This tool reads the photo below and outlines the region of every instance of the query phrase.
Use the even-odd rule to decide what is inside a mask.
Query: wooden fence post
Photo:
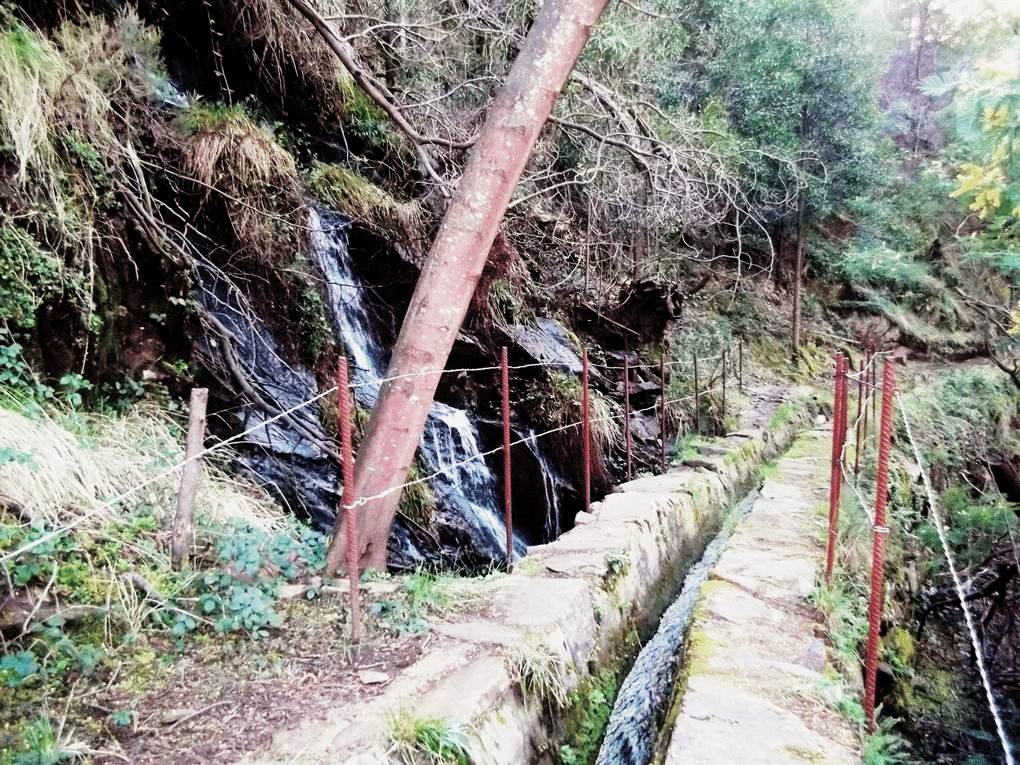
[[[181,570],[187,562],[188,554],[188,544],[192,529],[200,464],[198,456],[203,447],[205,431],[208,396],[208,388],[193,388],[190,395],[189,426],[186,441],[185,458],[177,504],[171,544],[171,562],[174,570]]]

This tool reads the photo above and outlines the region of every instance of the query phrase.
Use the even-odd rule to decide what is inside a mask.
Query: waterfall
[[[494,559],[504,558],[506,545],[506,530],[496,489],[496,477],[482,457],[478,444],[478,432],[465,411],[436,402],[431,409],[422,439],[421,452],[424,460],[432,472],[437,474],[433,481],[433,488],[442,499],[458,508],[463,516],[474,528]],[[515,557],[526,555],[526,544],[515,535],[514,542]]]
[[[525,443],[539,464],[541,471],[542,485],[545,501],[546,513],[544,523],[544,541],[552,541],[559,537],[562,531],[561,520],[560,493],[564,483],[558,472],[548,459],[544,451],[540,448],[536,434],[533,430],[529,430]]]
[[[386,366],[382,347],[374,331],[364,299],[365,287],[352,270],[346,239],[347,221],[339,215],[319,211],[312,207],[309,211],[309,234],[310,256],[323,276],[328,299],[327,306],[334,329],[342,339],[351,357],[352,365],[352,379],[358,401],[368,407],[373,406],[378,398],[380,383]]]
[[[466,530],[487,557],[497,560],[505,558],[506,534],[499,503],[496,478],[481,456],[477,430],[466,412],[437,402],[433,404],[427,419],[420,446],[421,456],[434,475],[432,486],[445,514],[453,514],[452,525]],[[338,214],[312,208],[309,213],[309,255],[324,277],[330,315],[336,332],[343,340],[354,362],[353,378],[356,398],[365,406],[373,406],[378,397],[380,380],[384,377],[385,363],[384,353],[378,338],[372,330],[369,310],[364,301],[365,287],[353,272],[348,252],[346,234],[348,223]],[[515,536],[513,545],[516,557],[526,553],[526,544]]]

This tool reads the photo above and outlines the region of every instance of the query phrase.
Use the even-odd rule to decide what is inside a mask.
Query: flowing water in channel
[[[685,577],[683,587],[675,600],[663,614],[657,631],[641,650],[617,697],[597,760],[597,765],[646,765],[651,761],[659,734],[659,726],[665,714],[681,669],[686,634],[703,585],[724,550],[729,537],[739,520],[749,512],[759,493],[755,490],[734,507],[717,536],[707,546],[700,560],[691,567]]]

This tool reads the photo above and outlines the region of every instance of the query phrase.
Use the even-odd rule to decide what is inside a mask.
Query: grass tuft
[[[403,709],[388,718],[388,736],[390,743],[389,753],[394,754],[404,765],[415,765],[424,759],[431,763],[456,763],[460,765],[467,765],[470,761],[467,752],[469,738],[467,729],[463,724],[443,718],[429,717],[418,717],[409,709]]]
[[[324,164],[316,167],[310,174],[309,183],[311,190],[331,207],[351,217],[357,221],[394,239],[410,244],[420,256],[424,238],[422,209],[418,201],[400,202],[378,186],[370,182],[353,170],[338,164]]]
[[[534,701],[553,709],[563,709],[567,703],[568,695],[565,680],[565,667],[561,658],[553,653],[547,645],[535,636],[529,635],[523,639],[515,642],[507,647],[507,657],[512,676],[520,683],[525,701]]]
[[[211,106],[199,104],[178,119],[178,128],[185,137],[181,160],[182,171],[190,179],[192,189],[207,210],[222,203],[235,240],[244,255],[252,262],[272,268],[300,248],[296,233],[301,223],[300,214],[302,207],[296,166],[291,155],[278,144],[272,134],[256,123],[239,106]]]

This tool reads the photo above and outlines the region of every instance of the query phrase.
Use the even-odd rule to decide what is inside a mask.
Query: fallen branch
[[[185,722],[230,702],[226,700],[222,700],[183,715],[172,722],[166,721],[163,724],[169,724],[171,730]]]

